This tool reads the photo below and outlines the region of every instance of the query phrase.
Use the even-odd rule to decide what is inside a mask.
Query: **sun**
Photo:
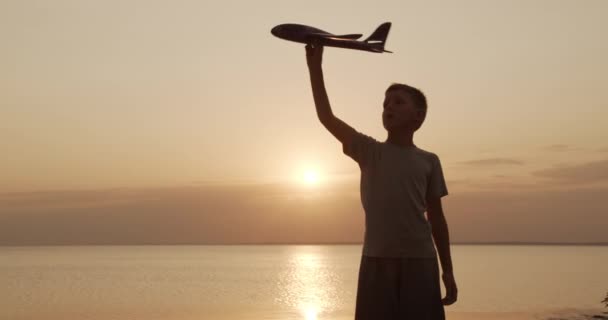
[[[302,181],[307,185],[316,185],[320,182],[320,177],[317,171],[313,169],[308,169],[303,172],[302,177]]]

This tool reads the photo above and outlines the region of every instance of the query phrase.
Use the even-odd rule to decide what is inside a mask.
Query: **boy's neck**
[[[415,147],[414,143],[413,142],[413,138],[414,132],[404,131],[389,131],[388,134],[388,138],[387,136],[386,142],[397,146],[408,147]]]

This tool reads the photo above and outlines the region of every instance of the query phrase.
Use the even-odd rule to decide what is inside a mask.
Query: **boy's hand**
[[[317,67],[321,67],[322,62],[323,50],[323,45],[307,44],[305,47],[306,51],[307,63],[309,68]]]
[[[444,305],[450,305],[456,302],[458,293],[458,291],[453,273],[449,272],[451,273],[443,273],[442,277],[446,290],[446,297],[442,299],[443,306]]]

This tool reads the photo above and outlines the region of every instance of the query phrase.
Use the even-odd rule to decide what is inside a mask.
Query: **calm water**
[[[356,290],[356,283],[361,246],[348,246],[92,246],[70,247],[0,247],[0,319],[282,319],[352,319]],[[459,286],[459,301],[445,310],[449,312],[472,311],[502,312],[549,310],[563,308],[602,308],[601,301],[608,290],[608,247],[576,246],[478,246],[454,245],[452,251],[456,278]]]

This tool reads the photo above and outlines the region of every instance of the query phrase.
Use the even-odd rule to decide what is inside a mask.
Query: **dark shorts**
[[[445,320],[444,308],[441,299],[441,292],[438,262],[436,258],[390,258],[362,256],[359,273],[356,303],[355,320],[388,320],[392,319],[425,320]]]

